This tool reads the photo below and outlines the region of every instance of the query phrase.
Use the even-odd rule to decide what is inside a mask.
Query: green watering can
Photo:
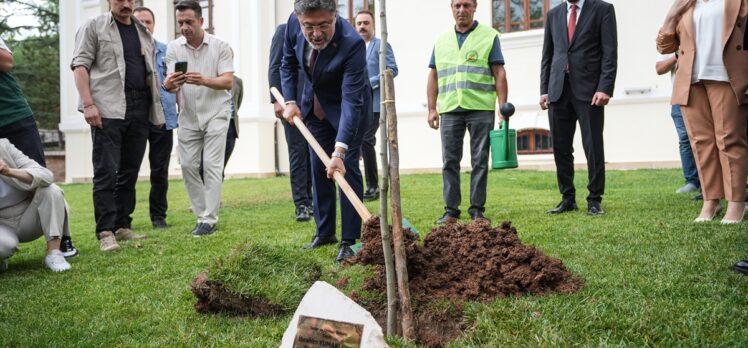
[[[502,123],[501,129],[497,130],[493,130],[489,133],[492,159],[492,169],[509,169],[518,167],[517,153],[516,130],[509,128],[509,119],[515,112],[514,104],[506,103],[500,106],[500,110],[505,119]]]

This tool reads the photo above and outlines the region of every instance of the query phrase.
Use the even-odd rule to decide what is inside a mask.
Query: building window
[[[338,0],[338,14],[342,17],[348,19],[350,23],[354,23],[355,16],[358,12],[362,10],[366,10],[374,12],[374,0]]]
[[[202,8],[202,17],[204,18],[203,29],[210,34],[214,34],[213,18],[213,14],[214,0],[200,0],[199,2]],[[181,34],[178,24],[175,17],[175,38],[180,38]],[[173,2],[175,6],[180,0],[174,0]]]
[[[549,130],[541,129],[526,129],[518,132],[517,139],[517,152],[520,154],[548,154],[553,152],[552,139]]]
[[[494,28],[503,33],[522,31],[540,28],[543,28],[547,12],[552,8],[562,3],[564,0],[493,0],[493,24]]]

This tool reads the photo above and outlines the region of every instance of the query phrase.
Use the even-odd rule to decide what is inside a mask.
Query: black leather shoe
[[[296,209],[296,221],[301,222],[309,221],[311,218],[310,213],[310,209],[304,205],[299,205]]]
[[[449,213],[444,213],[444,215],[435,222],[437,225],[441,225],[451,221],[449,220],[455,220],[459,219],[459,216],[455,216]]]
[[[379,189],[376,187],[369,187],[364,193],[362,198],[366,201],[370,201],[377,200],[379,197]]]
[[[169,227],[164,218],[158,218],[153,220],[152,221],[152,226],[157,229],[166,229]]]
[[[311,242],[303,247],[303,249],[307,250],[316,248],[321,247],[325,245],[335,244],[338,242],[334,235],[328,238],[323,239],[315,235]]]
[[[589,202],[588,205],[587,214],[593,216],[599,216],[604,214],[604,212],[601,207],[599,202]]]
[[[563,200],[553,209],[547,211],[548,214],[560,214],[565,212],[574,211],[578,210],[578,207],[576,203],[571,201]]]
[[[703,201],[703,194],[699,194],[695,196],[693,198],[694,201]]]
[[[474,212],[470,212],[471,219],[474,220],[480,220],[478,219],[489,221],[490,223],[490,219],[487,219],[481,211],[476,211]]]
[[[346,242],[342,242],[340,246],[338,254],[336,258],[336,262],[340,263],[344,261],[344,260],[353,256],[354,256],[354,253],[350,245]]]
[[[731,268],[732,270],[740,273],[744,275],[748,276],[748,260],[743,260],[736,262]]]

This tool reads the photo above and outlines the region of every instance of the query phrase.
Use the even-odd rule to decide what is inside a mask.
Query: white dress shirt
[[[568,23],[570,18],[571,12],[571,7],[575,5],[576,7],[577,5],[577,16],[575,24],[578,23],[583,7],[585,0],[579,0],[578,2],[573,4],[567,1],[566,3],[567,9],[567,25]]]

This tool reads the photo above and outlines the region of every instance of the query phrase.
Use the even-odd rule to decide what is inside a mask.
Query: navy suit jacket
[[[301,110],[303,118],[313,117],[313,95],[316,95],[326,115],[327,119],[337,132],[335,141],[343,143],[351,147],[360,146],[372,111],[371,100],[372,95],[366,65],[366,49],[364,41],[347,20],[337,15],[334,36],[326,48],[319,53],[314,71],[310,73],[306,67],[306,48],[308,44],[304,36],[296,15],[292,14],[288,19],[285,36],[285,44],[281,67],[281,82],[285,100],[296,101]],[[302,95],[298,95],[296,88],[299,81],[299,67],[306,76]]]
[[[367,65],[369,76],[369,80],[373,94],[373,112],[380,112],[381,108],[380,85],[380,56],[379,52],[381,44],[381,39],[374,37],[367,48]],[[387,46],[386,59],[386,68],[390,69],[393,73],[393,77],[398,75],[398,69],[391,45],[388,42]]]

